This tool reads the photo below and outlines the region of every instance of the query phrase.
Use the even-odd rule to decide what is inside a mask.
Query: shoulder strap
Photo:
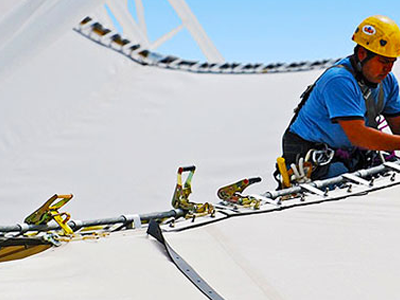
[[[378,126],[376,119],[382,112],[384,108],[384,95],[383,84],[379,85],[378,101],[377,102],[372,94],[371,88],[366,85],[363,82],[356,80],[359,87],[363,95],[365,101],[366,111],[366,115],[368,122],[369,127],[377,128]],[[352,73],[352,75],[356,78],[353,70],[346,67],[347,70]]]
[[[300,102],[294,110],[294,115],[291,120],[287,129],[291,128],[290,127],[295,121],[296,120],[301,109],[304,105],[308,99],[311,93],[319,79],[329,70],[332,68],[337,67],[349,69],[346,66],[342,65],[333,65],[326,69],[314,82],[314,83],[308,86],[307,86],[306,90],[302,93],[300,97],[301,101]],[[348,70],[351,72],[353,71]]]

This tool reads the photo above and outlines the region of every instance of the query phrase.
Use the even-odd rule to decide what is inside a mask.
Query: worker
[[[312,172],[307,175],[312,179],[324,179],[371,166],[378,150],[389,151],[400,150],[400,102],[398,82],[391,71],[396,60],[400,55],[400,29],[393,20],[385,16],[377,15],[367,18],[357,27],[351,39],[356,43],[353,54],[339,61],[333,66],[329,68],[303,93],[301,102],[295,110],[295,114],[283,136],[282,142],[283,150],[283,157],[289,170],[293,166],[301,170],[305,166],[298,166],[299,162],[312,164]],[[379,124],[385,119],[393,135],[378,129]]]

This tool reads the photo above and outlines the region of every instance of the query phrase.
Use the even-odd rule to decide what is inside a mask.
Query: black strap
[[[305,104],[308,99],[318,80],[330,69],[334,67],[341,66],[343,65],[335,65],[328,68],[316,79],[314,83],[308,86],[307,87],[305,91],[300,95],[301,100],[300,102],[294,110],[294,115],[291,120],[287,129],[288,131],[290,127],[295,121],[296,120],[301,109]]]
[[[158,223],[153,219],[150,222],[147,232],[149,234],[158,240],[162,244],[163,244],[168,254],[172,261],[177,267],[197,288],[207,297],[212,300],[223,300],[222,296],[219,295],[207,282],[203,280],[193,268],[177,253],[172,248],[167,242],[164,237]]]

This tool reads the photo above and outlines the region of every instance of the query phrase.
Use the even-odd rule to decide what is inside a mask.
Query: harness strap
[[[288,131],[290,127],[293,123],[294,123],[297,118],[299,113],[301,109],[305,104],[309,97],[309,96],[314,88],[319,79],[330,69],[336,67],[345,67],[342,65],[333,65],[326,69],[314,82],[314,83],[308,86],[307,87],[305,91],[300,95],[301,100],[300,102],[294,110],[294,115],[291,120],[287,129]]]
[[[384,106],[384,95],[383,86],[381,83],[380,86],[378,97],[378,101],[376,102],[371,92],[371,89],[364,84],[360,82],[358,82],[358,86],[359,85],[364,97],[366,108],[366,116],[368,121],[368,125],[371,127],[376,128],[378,127],[378,122],[376,121],[376,117],[380,115],[382,113]]]

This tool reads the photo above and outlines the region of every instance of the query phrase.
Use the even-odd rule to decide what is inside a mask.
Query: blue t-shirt
[[[305,104],[301,109],[295,122],[291,125],[290,130],[306,140],[314,142],[326,143],[333,148],[343,148],[348,149],[353,147],[339,123],[337,123],[338,120],[353,119],[364,119],[367,126],[366,105],[360,88],[355,78],[346,68],[335,67],[326,71],[317,82]],[[384,108],[382,114],[387,117],[400,115],[400,102],[398,82],[393,74],[389,73],[387,77],[374,89],[371,89],[372,94],[377,102],[380,87],[381,83],[383,85],[384,97]],[[352,68],[349,58],[345,58],[337,63]]]

